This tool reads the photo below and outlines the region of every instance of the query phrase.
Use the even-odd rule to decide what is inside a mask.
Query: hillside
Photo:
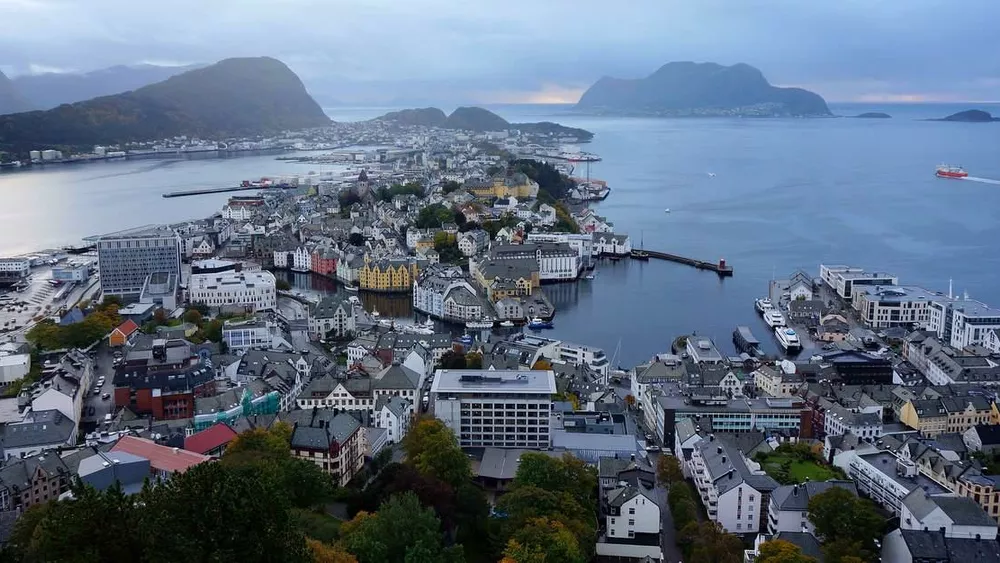
[[[180,67],[171,67],[152,65],[143,65],[127,66],[121,65],[84,73],[49,73],[19,76],[13,80],[14,85],[30,103],[33,109],[50,109],[60,105],[130,91],[165,80],[171,77],[204,65],[195,65]]]
[[[576,108],[583,111],[623,114],[677,116],[829,116],[830,112],[824,100],[817,94],[798,88],[780,88],[772,86],[758,69],[742,63],[727,67],[713,63],[673,62],[665,65],[646,78],[636,79],[601,78],[583,94]]]
[[[21,93],[10,79],[0,71],[0,115],[25,111],[31,109],[29,102],[25,99]]]
[[[525,123],[510,123],[500,116],[486,109],[477,107],[459,107],[450,116],[437,108],[409,109],[391,112],[374,119],[376,120],[396,123],[400,125],[434,127],[445,129],[480,132],[516,129],[528,134],[543,136],[562,136],[575,137],[581,140],[591,140],[594,134],[582,129],[569,127],[551,122]]]
[[[190,71],[133,91],[60,106],[53,109],[0,117],[0,148],[22,153],[31,149],[56,147],[87,148],[95,144],[115,144],[130,141],[147,141],[182,135],[212,138],[247,136],[326,125],[331,121],[307,92],[298,77],[280,61],[267,57],[227,59],[210,66]]]

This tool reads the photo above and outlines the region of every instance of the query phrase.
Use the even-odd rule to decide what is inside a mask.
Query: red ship
[[[949,178],[960,179],[968,177],[968,173],[960,166],[941,165],[936,168],[936,176],[944,178]]]

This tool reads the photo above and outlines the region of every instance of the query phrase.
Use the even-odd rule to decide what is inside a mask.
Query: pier
[[[247,187],[241,186],[232,186],[234,187],[210,188],[189,190],[170,192],[162,194],[162,197],[166,198],[170,198],[210,194],[242,191],[259,191],[263,189],[259,186],[251,186]]]
[[[729,277],[733,275],[733,268],[727,264],[725,260],[721,259],[716,263],[703,261],[668,253],[649,250],[631,250],[631,257],[632,259],[646,260],[650,258],[664,260],[687,265],[703,270],[713,271],[721,277]]]

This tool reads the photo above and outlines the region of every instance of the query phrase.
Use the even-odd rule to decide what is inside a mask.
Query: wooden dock
[[[668,253],[649,250],[637,250],[633,249],[630,256],[634,259],[644,260],[649,258],[664,260],[687,265],[703,270],[713,271],[721,277],[729,277],[733,275],[733,268],[727,264],[725,260],[721,259],[716,263],[703,261]]]

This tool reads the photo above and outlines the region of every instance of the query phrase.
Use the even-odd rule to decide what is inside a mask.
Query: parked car
[[[101,398],[103,399],[101,400],[106,400],[110,399],[110,393],[104,393]]]

